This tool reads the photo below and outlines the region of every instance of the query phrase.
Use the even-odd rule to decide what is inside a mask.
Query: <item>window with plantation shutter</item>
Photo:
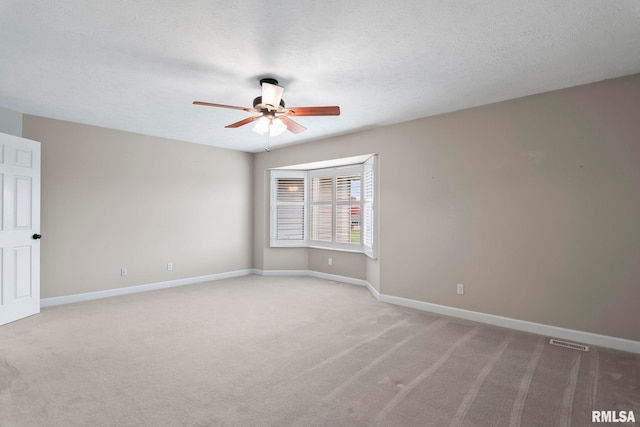
[[[271,194],[271,246],[304,246],[306,238],[305,227],[305,171],[272,171]]]
[[[294,170],[282,169],[271,171],[271,246],[301,246],[361,252],[375,259],[374,207],[375,181],[375,156],[371,156],[365,163],[353,165],[321,169]]]
[[[309,225],[308,246],[357,251],[361,251],[361,213],[362,209],[361,188],[362,165],[308,171],[309,191],[309,203],[310,215],[308,221]]]

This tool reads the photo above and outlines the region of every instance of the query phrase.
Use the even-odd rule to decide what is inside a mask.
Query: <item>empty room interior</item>
[[[8,0],[0,5],[0,208],[0,426],[584,426],[610,422],[640,424],[640,42],[640,3],[633,1],[501,2],[449,4],[435,1],[301,2],[122,1],[95,3]]]

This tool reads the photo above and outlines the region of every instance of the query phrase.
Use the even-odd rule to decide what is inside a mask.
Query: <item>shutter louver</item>
[[[304,240],[304,207],[300,206],[277,206],[277,212],[276,235],[277,240]]]

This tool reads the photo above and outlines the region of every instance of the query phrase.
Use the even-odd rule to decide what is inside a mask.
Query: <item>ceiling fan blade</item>
[[[340,115],[340,106],[322,106],[320,107],[295,107],[287,108],[284,114],[292,116],[335,116]]]
[[[245,125],[254,121],[263,116],[253,116],[248,118],[247,118],[229,125],[225,126],[225,128],[236,128]]]
[[[255,111],[253,108],[243,107],[232,106],[220,104],[211,103],[198,101],[194,101],[193,104],[196,105],[208,106],[224,108],[231,109],[241,110],[250,112],[254,112]]]
[[[268,106],[271,106],[270,110],[277,110],[280,105],[280,102],[283,94],[284,88],[281,86],[265,82],[262,82],[262,103]]]
[[[306,130],[306,128],[298,123],[292,120],[288,117],[284,115],[280,115],[279,117],[286,126],[289,131],[295,134],[301,133],[302,132]]]

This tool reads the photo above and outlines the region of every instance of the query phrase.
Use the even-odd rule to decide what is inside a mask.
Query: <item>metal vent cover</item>
[[[555,339],[550,339],[550,344],[576,350],[585,351],[589,351],[589,347],[585,345],[576,343],[569,342],[561,340]]]

